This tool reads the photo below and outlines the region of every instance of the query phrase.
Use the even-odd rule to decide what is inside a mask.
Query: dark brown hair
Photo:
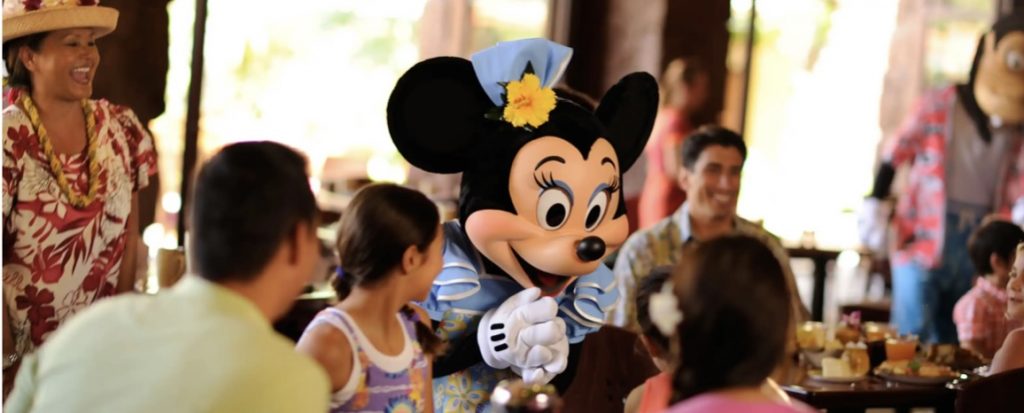
[[[372,284],[381,280],[400,263],[405,252],[412,245],[422,252],[427,250],[439,231],[440,218],[436,206],[423,194],[414,190],[391,184],[375,184],[364,187],[356,194],[343,213],[336,245],[341,267],[332,284],[339,298],[343,300],[355,286]],[[435,355],[443,351],[443,343],[426,324],[416,322],[417,338],[425,353]],[[407,305],[401,310],[406,316],[415,319],[415,311]]]
[[[747,148],[741,135],[729,129],[715,125],[704,125],[691,133],[684,142],[682,146],[682,166],[688,170],[692,171],[704,150],[710,146],[719,146],[735,148],[741,155],[742,160],[745,162],[747,154]]]
[[[9,40],[3,43],[3,47],[5,59],[5,64],[9,75],[8,80],[8,86],[13,87],[20,87],[30,91],[32,90],[30,73],[21,61],[19,54],[21,47],[27,47],[36,52],[40,51],[40,47],[43,40],[50,32],[42,32],[28,35],[21,37]]]
[[[191,214],[192,263],[199,275],[214,282],[235,281],[251,281],[263,271],[278,248],[293,240],[300,223],[305,224],[313,231],[316,227],[318,210],[309,184],[305,157],[289,147],[273,142],[243,142],[226,146],[202,166],[196,178]]]
[[[1012,266],[1016,247],[1019,243],[1024,242],[1024,230],[1011,222],[1002,220],[993,220],[984,224],[972,233],[967,243],[968,253],[977,274],[981,276],[992,274],[994,270],[991,265],[990,258],[993,253],[1008,265]]]
[[[673,381],[676,401],[707,392],[732,387],[758,386],[774,369],[783,358],[791,313],[787,284],[780,264],[769,248],[760,241],[749,236],[731,235],[710,240],[699,244],[692,250],[684,252],[684,258],[674,271],[673,278],[683,317],[673,342],[676,366]]]
[[[664,285],[665,281],[669,279],[673,268],[669,266],[665,266],[656,268],[640,280],[637,287],[635,300],[637,321],[643,335],[647,337],[652,344],[656,345],[664,355],[669,348],[669,339],[662,334],[652,322],[650,318],[649,309],[650,296],[660,291]]]

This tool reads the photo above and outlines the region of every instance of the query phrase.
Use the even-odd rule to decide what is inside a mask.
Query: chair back
[[[965,385],[961,390],[956,401],[956,412],[961,413],[986,412],[984,413],[1017,412],[1024,411],[1024,367],[983,378]]]
[[[631,390],[659,372],[650,357],[640,344],[637,334],[617,327],[606,325],[595,333],[589,334],[583,342],[583,347],[571,385],[563,395],[563,412],[610,413],[621,413],[624,409],[624,400]]]

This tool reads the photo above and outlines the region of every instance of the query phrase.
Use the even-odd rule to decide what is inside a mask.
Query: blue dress
[[[485,312],[498,306],[524,287],[506,275],[493,275],[485,273],[481,257],[465,235],[457,221],[450,221],[444,225],[444,262],[442,271],[436,279],[427,300],[420,304],[434,320],[440,323],[438,335],[449,342],[477,338],[466,335],[475,333],[475,327]],[[569,343],[579,343],[590,333],[597,331],[603,324],[606,313],[620,298],[613,274],[606,266],[600,265],[594,272],[579,277],[568,286],[563,294],[555,298],[559,306],[558,316],[564,320]],[[489,411],[488,400],[491,392],[500,380],[517,376],[510,370],[496,370],[481,362],[465,370],[434,379],[434,397],[435,411],[454,412],[474,412]]]

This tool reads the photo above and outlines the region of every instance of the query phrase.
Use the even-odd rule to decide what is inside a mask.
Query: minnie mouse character
[[[433,58],[414,65],[399,79],[388,104],[388,123],[393,142],[408,162],[431,173],[462,173],[458,220],[445,223],[444,265],[427,300],[422,304],[449,345],[448,355],[435,363],[435,408],[445,411],[474,411],[486,407],[489,394],[499,380],[518,374],[527,382],[544,383],[551,381],[562,391],[569,385],[582,340],[602,326],[606,310],[620,298],[611,271],[601,262],[627,238],[628,226],[621,185],[622,175],[641,154],[655,120],[659,90],[653,77],[645,73],[628,74],[609,90],[595,110],[587,109],[552,90],[573,53],[569,48],[539,38],[504,43],[477,53],[469,60],[452,57]]]

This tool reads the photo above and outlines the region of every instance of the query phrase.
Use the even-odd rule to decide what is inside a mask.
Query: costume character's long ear
[[[609,139],[618,153],[621,171],[627,171],[641,154],[649,137],[654,124],[658,109],[659,94],[656,80],[650,74],[643,72],[635,72],[624,77],[604,95],[595,113],[604,126]]]
[[[413,165],[430,172],[441,173],[452,173],[464,171],[474,157],[487,111],[494,106],[480,85],[471,63],[467,60],[454,57],[439,57],[426,60],[413,66],[399,79],[389,99],[387,110],[388,125],[392,139],[401,155]]]

